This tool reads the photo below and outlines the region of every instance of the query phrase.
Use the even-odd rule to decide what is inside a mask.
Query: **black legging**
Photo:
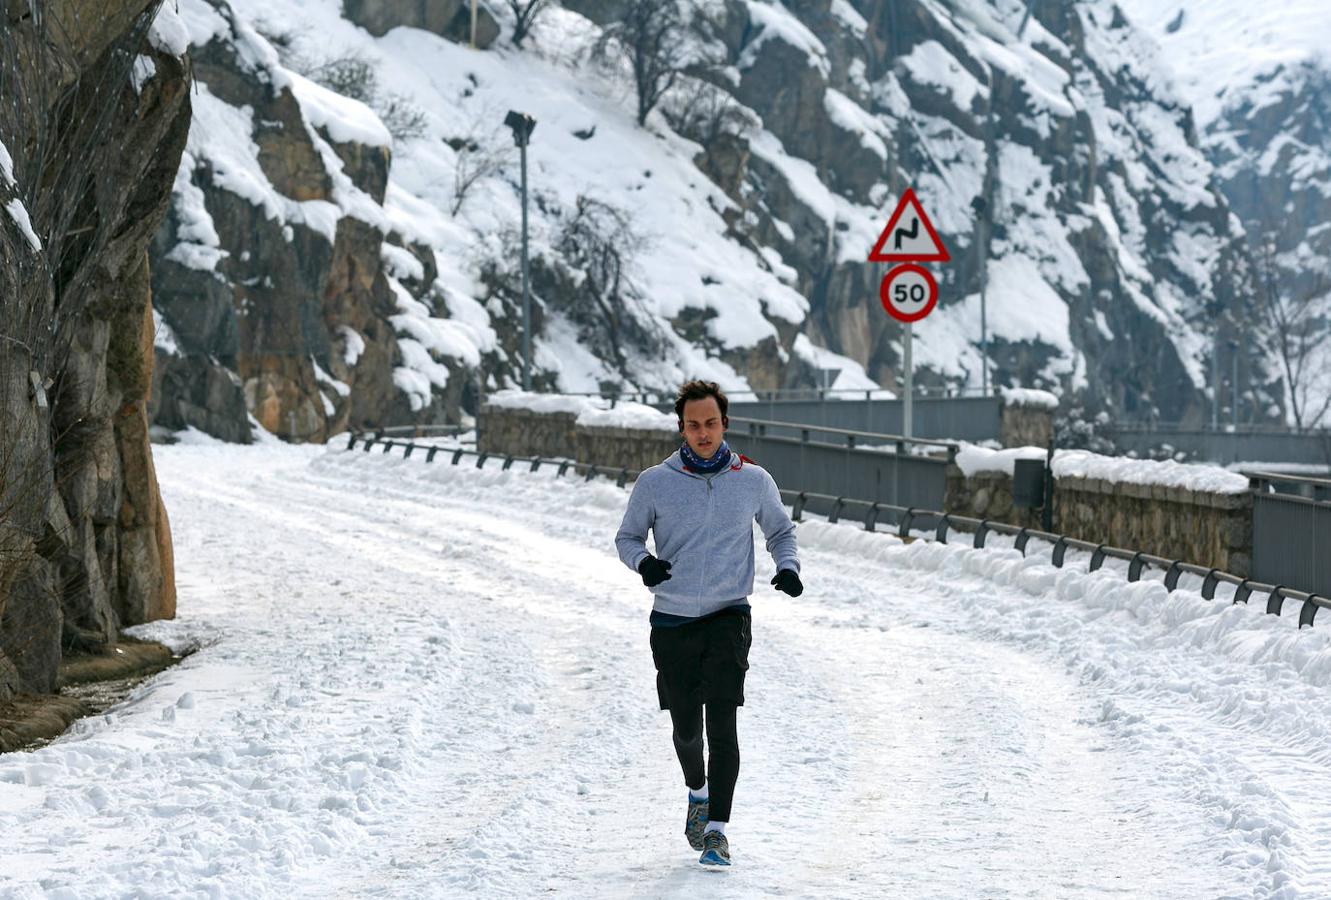
[[[709,821],[728,822],[740,764],[735,703],[709,702],[706,706],[706,730],[708,753],[708,768],[704,775],[703,730],[704,706],[670,710],[673,727],[673,741],[688,787],[699,789],[706,779],[709,786]]]

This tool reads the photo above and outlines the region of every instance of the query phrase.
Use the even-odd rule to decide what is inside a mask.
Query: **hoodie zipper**
[[[714,490],[712,482],[713,478],[721,473],[717,472],[703,477],[707,486],[707,511],[704,528],[704,546],[710,548],[710,535],[714,513]],[[702,615],[701,600],[702,591],[707,582],[706,578],[710,552],[704,554],[698,589],[695,599],[697,615]]]

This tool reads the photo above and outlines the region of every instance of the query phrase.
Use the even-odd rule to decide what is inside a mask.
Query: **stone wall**
[[[1252,557],[1252,495],[1203,492],[1162,486],[1109,482],[1097,479],[1063,478],[1056,480],[1054,495],[1054,530],[1071,536],[1218,568],[1237,575],[1248,576]]]
[[[945,507],[947,512],[980,519],[986,519],[1038,529],[1041,524],[1041,513],[1039,509],[1021,509],[1013,506],[1012,478],[1004,473],[992,472],[979,473],[967,478],[957,466],[948,466]]]
[[[1000,445],[1005,448],[1033,446],[1038,447],[1047,447],[1052,440],[1054,431],[1053,420],[1054,410],[1035,406],[1028,406],[1004,403],[1000,418]]]
[[[578,448],[575,425],[576,414],[569,412],[538,412],[528,409],[487,404],[481,408],[477,421],[477,447],[483,453],[531,457],[576,459]]]
[[[1252,494],[1213,493],[1160,486],[1066,477],[1054,481],[1053,531],[1074,538],[1217,568],[1243,577],[1249,574],[1252,556]],[[949,469],[946,512],[1040,529],[1040,511],[1015,509],[1012,505],[1012,476],[995,472],[978,473],[968,477],[955,467]]]
[[[627,468],[633,471],[640,471],[660,463],[680,446],[681,439],[678,433],[651,429],[577,426],[577,461],[615,469]]]
[[[677,431],[645,428],[577,425],[577,415],[571,412],[540,411],[487,404],[482,408],[478,421],[478,451],[489,454],[547,458],[564,458],[617,470],[624,468],[639,471],[659,463],[679,446],[680,438]]]

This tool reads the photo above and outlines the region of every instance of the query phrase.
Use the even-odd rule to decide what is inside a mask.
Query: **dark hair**
[[[717,383],[700,380],[693,380],[683,384],[679,389],[674,406],[680,428],[682,429],[684,407],[687,402],[713,397],[717,402],[724,424],[727,420],[728,400]]]

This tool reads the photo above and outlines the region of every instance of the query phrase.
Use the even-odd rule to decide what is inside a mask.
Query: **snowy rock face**
[[[170,534],[148,439],[148,399],[152,371],[153,327],[146,249],[165,209],[190,122],[188,62],[158,38],[146,2],[9,5],[0,9],[0,75],[7,87],[0,109],[0,341],[0,704],[16,692],[53,691],[63,649],[93,649],[113,639],[123,626],[174,615],[175,598]]]
[[[240,402],[269,429],[317,440],[342,427],[455,417],[473,379],[491,390],[517,384],[522,357],[518,155],[502,122],[505,110],[529,110],[539,121],[529,150],[535,386],[566,391],[668,387],[687,377],[715,378],[732,390],[812,384],[816,369],[841,369],[847,386],[899,385],[902,331],[878,304],[882,268],[864,262],[897,197],[913,185],[950,251],[937,311],[916,328],[917,380],[929,385],[978,386],[982,276],[994,383],[1050,389],[1121,417],[1195,421],[1204,417],[1213,346],[1232,336],[1254,277],[1247,248],[1152,44],[1106,0],[1078,4],[1018,2],[686,0],[672,86],[638,124],[632,68],[610,39],[630,5],[626,0],[571,0],[545,8],[518,49],[510,12],[495,8],[500,37],[478,35],[479,52],[457,30],[465,3],[315,0],[181,0],[202,87],[171,219],[158,237],[158,307],[175,343],[162,342],[163,369],[185,365],[157,422],[244,438]],[[1256,359],[1243,362],[1256,409],[1279,412],[1279,390]]]
[[[1258,265],[1258,290],[1242,318],[1248,342],[1266,347],[1271,358],[1281,360],[1280,329],[1262,313],[1269,291],[1293,311],[1306,310],[1305,318],[1282,330],[1298,333],[1306,321],[1312,340],[1323,345],[1285,374],[1290,417],[1298,416],[1304,425],[1313,424],[1331,393],[1331,371],[1331,350],[1325,349],[1331,329],[1331,227],[1331,83],[1331,66],[1325,54],[1331,31],[1326,5],[1316,0],[1254,5],[1228,0],[1170,0],[1164,3],[1122,0],[1124,10],[1158,46],[1182,98],[1193,107],[1202,147],[1216,169],[1218,184],[1243,225]]]
[[[296,440],[321,440],[351,424],[387,423],[440,416],[449,401],[456,409],[461,378],[448,393],[450,370],[422,343],[403,337],[427,319],[435,264],[429,248],[408,245],[390,226],[384,211],[392,137],[377,116],[362,103],[327,89],[282,66],[275,48],[226,5],[194,0],[181,5],[189,29],[197,89],[193,127],[176,181],[173,207],[155,240],[154,301],[167,330],[159,331],[156,424],[175,429],[194,426],[228,440],[250,440],[249,412],[265,429]]]
[[[981,240],[976,205],[984,203],[991,217],[987,267],[990,346],[996,381],[1084,392],[1090,404],[1131,417],[1198,418],[1217,314],[1237,310],[1251,277],[1240,232],[1211,183],[1212,171],[1196,147],[1190,119],[1160,75],[1151,45],[1108,3],[1036,3],[1028,21],[1023,3],[855,3],[837,2],[781,5],[728,2],[719,33],[738,99],[760,116],[763,128],[750,131],[748,173],[739,195],[753,239],[775,249],[799,272],[798,287],[812,303],[805,329],[817,342],[862,362],[871,376],[889,384],[900,376],[900,330],[877,306],[878,269],[862,263],[901,190],[913,184],[954,259],[941,269],[941,307],[917,327],[916,360],[928,369],[924,381],[979,382]]]

